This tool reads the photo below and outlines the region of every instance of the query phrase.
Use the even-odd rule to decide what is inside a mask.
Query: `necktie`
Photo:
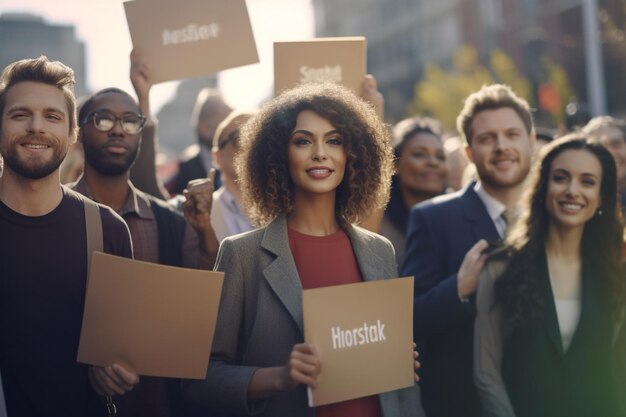
[[[507,228],[511,222],[512,218],[511,212],[509,209],[505,209],[501,214],[501,217],[505,224]]]

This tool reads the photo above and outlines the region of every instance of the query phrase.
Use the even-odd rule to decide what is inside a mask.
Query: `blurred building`
[[[537,96],[543,75],[542,57],[548,57],[564,68],[579,100],[588,101],[588,94],[582,12],[583,2],[592,1],[597,2],[606,87],[608,112],[614,114],[626,114],[626,79],[623,75],[626,71],[626,0],[341,0],[313,0],[316,19],[316,37],[366,35],[368,42],[368,71],[375,75],[379,82],[379,87],[385,96],[387,117],[391,122],[405,116],[407,103],[413,98],[415,85],[421,78],[425,64],[431,63],[450,68],[454,51],[465,43],[475,47],[482,63],[487,64],[492,49],[499,48],[509,55],[532,84],[534,97],[529,98],[537,103]]]
[[[386,114],[390,120],[396,120],[404,116],[407,103],[412,99],[415,85],[420,78],[422,69],[427,62],[444,62],[450,58],[456,49],[462,42],[462,32],[457,11],[459,0],[420,1],[416,0],[313,0],[316,23],[316,37],[337,36],[363,36],[367,37],[368,69],[378,80],[379,88],[385,96],[386,104]]]
[[[0,17],[0,69],[15,61],[26,58],[35,58],[41,55],[45,55],[52,60],[59,60],[73,69],[75,73],[76,82],[75,91],[77,97],[88,93],[86,83],[86,60],[84,43],[77,39],[74,26],[69,25],[47,24],[43,18],[37,15],[21,13],[2,13]]]

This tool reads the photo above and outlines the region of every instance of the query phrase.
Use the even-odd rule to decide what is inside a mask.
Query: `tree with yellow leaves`
[[[497,83],[503,83],[509,85],[520,96],[526,99],[530,104],[534,105],[531,82],[521,74],[512,59],[502,51],[498,49],[493,50],[490,55],[489,70],[478,62],[478,55],[475,48],[466,44],[457,50],[453,58],[451,71],[445,71],[439,66],[431,64],[425,66],[423,79],[416,85],[414,98],[407,107],[407,114],[412,115],[428,115],[436,118],[441,121],[444,127],[449,130],[454,130],[457,116],[461,109],[466,97],[486,84]],[[543,58],[542,65],[546,68],[547,80],[541,80],[540,84],[543,88],[543,103],[548,107],[540,109],[551,115],[555,125],[563,119],[563,107],[560,103],[565,103],[572,94],[572,90],[564,70],[548,58]]]

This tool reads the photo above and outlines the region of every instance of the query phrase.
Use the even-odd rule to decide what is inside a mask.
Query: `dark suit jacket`
[[[260,367],[282,366],[286,363],[293,345],[303,341],[302,288],[288,242],[286,218],[282,215],[266,227],[225,239],[220,246],[216,269],[226,271],[218,318],[207,377],[205,381],[189,381],[184,384],[184,389],[192,402],[229,415],[247,415],[251,413],[270,417],[314,417],[314,409],[307,406],[306,386],[302,385],[295,390],[283,393],[263,401],[247,401],[247,388],[253,373]],[[364,281],[397,277],[397,271],[392,245],[380,236],[356,227],[350,227],[347,231]],[[424,416],[419,396],[419,387],[415,386],[378,395],[383,416],[390,417]]]
[[[194,179],[202,178],[206,178],[208,174],[202,162],[200,154],[199,154],[194,157],[179,163],[179,170],[175,177],[165,186],[172,195],[178,194],[182,194],[182,192],[186,187],[188,182]],[[217,190],[221,185],[219,171],[216,170],[214,182],[214,189]]]
[[[500,237],[481,199],[474,191],[472,182],[466,189],[450,195],[441,196],[418,205],[411,210],[408,229],[406,257],[401,276],[415,276],[414,335],[417,342],[422,366],[420,374],[424,408],[430,417],[470,417],[479,415],[479,401],[472,381],[473,341],[473,323],[475,312],[475,302],[473,296],[468,304],[460,302],[457,289],[457,273],[467,251],[481,238],[495,243]]]

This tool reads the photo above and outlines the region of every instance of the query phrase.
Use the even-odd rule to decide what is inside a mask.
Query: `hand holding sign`
[[[313,345],[307,343],[295,344],[285,367],[288,377],[287,386],[294,388],[300,384],[305,384],[313,388],[317,387],[319,375],[321,368],[321,363],[318,352]]]
[[[89,379],[93,389],[99,395],[122,395],[131,390],[140,382],[139,375],[133,371],[129,370],[118,364],[104,367],[94,366],[89,368],[88,373]]]
[[[364,78],[361,85],[361,89],[359,94],[361,98],[368,102],[373,106],[381,120],[385,119],[384,118],[384,97],[377,87],[377,82],[375,77],[371,74],[367,74]]]
[[[303,302],[305,341],[315,346],[322,360],[319,382],[313,387],[310,383],[309,397],[310,405],[317,406],[361,397],[411,386],[415,380],[415,370],[420,366],[416,359],[416,353],[412,347],[413,278],[399,278],[312,289],[303,291]]]
[[[140,48],[145,59],[152,71],[151,76],[153,83],[207,75],[228,68],[257,63],[258,57],[246,5],[244,0],[184,0],[175,2],[163,0],[136,0],[124,2],[124,5],[133,47]]]
[[[366,60],[366,41],[364,37],[341,37],[337,38],[321,38],[304,41],[274,42],[274,80],[275,94],[278,95],[281,91],[303,83],[328,81],[340,83],[358,93],[365,76]]]

